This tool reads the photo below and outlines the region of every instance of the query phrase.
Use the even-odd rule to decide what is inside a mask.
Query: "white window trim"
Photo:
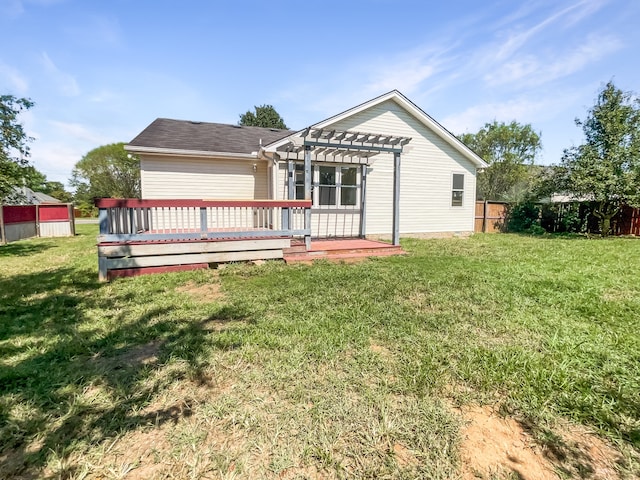
[[[449,204],[450,209],[457,209],[465,207],[465,203],[467,186],[467,181],[465,172],[455,171],[451,173],[450,177]],[[463,186],[462,190],[458,189],[454,189],[454,175],[463,175]],[[453,191],[462,191],[462,201],[461,205],[453,205]]]

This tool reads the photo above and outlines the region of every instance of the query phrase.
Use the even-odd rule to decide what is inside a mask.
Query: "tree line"
[[[568,195],[578,200],[588,200],[594,204],[592,213],[599,221],[601,233],[606,236],[611,230],[611,221],[623,206],[640,207],[640,99],[633,93],[620,90],[609,81],[598,93],[594,106],[589,109],[584,120],[576,119],[576,125],[582,128],[585,138],[582,144],[565,149],[558,164],[547,166],[535,164],[542,149],[541,133],[534,130],[531,124],[521,124],[514,120],[509,123],[495,121],[487,123],[475,133],[465,133],[458,136],[461,141],[487,162],[488,166],[477,174],[477,198],[488,200],[501,200],[519,204],[531,203],[555,193]],[[60,182],[48,182],[45,176],[28,163],[30,139],[17,117],[35,104],[29,99],[3,95],[0,99],[0,198],[7,198],[15,188],[24,185],[66,201],[74,200],[79,208],[90,209],[95,197],[140,197],[140,171],[138,158],[124,150],[124,142],[101,146],[89,152],[75,164],[69,184],[76,190],[72,197]],[[285,121],[271,105],[261,105],[240,115],[239,125],[286,129]]]

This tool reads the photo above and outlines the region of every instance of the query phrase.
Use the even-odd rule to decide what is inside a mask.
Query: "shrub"
[[[507,216],[507,230],[511,232],[518,232],[539,233],[541,229],[543,234],[546,231],[540,225],[540,207],[532,202],[527,201],[513,205],[509,210]]]

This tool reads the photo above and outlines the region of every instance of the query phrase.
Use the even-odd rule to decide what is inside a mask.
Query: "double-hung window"
[[[454,173],[452,176],[452,195],[451,206],[463,206],[464,188],[464,174],[458,174]]]
[[[328,166],[319,166],[319,200],[318,204],[322,206],[336,206],[336,192],[337,188],[336,179],[336,168]]]
[[[342,166],[340,174],[341,179],[340,190],[340,205],[345,206],[353,206],[357,205],[357,167],[346,166]]]

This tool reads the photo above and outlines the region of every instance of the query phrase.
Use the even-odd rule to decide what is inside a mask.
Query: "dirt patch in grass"
[[[215,302],[225,298],[224,294],[221,290],[221,285],[218,283],[210,283],[199,285],[191,281],[175,290],[181,293],[186,293],[193,297],[195,300],[206,303]]]
[[[489,407],[465,406],[458,410],[465,420],[466,424],[461,433],[462,439],[460,454],[462,465],[462,479],[467,480],[482,478],[510,478],[514,477],[525,480],[556,480],[560,477],[559,473],[569,478],[580,478],[596,480],[621,479],[614,465],[622,461],[619,453],[597,436],[581,427],[567,424],[562,426],[562,435],[555,435],[545,442],[536,441],[527,429],[515,419],[502,417]]]
[[[379,355],[384,359],[390,358],[391,354],[390,350],[386,347],[382,345],[379,344],[372,339],[370,339],[369,347],[371,352],[375,353]]]

